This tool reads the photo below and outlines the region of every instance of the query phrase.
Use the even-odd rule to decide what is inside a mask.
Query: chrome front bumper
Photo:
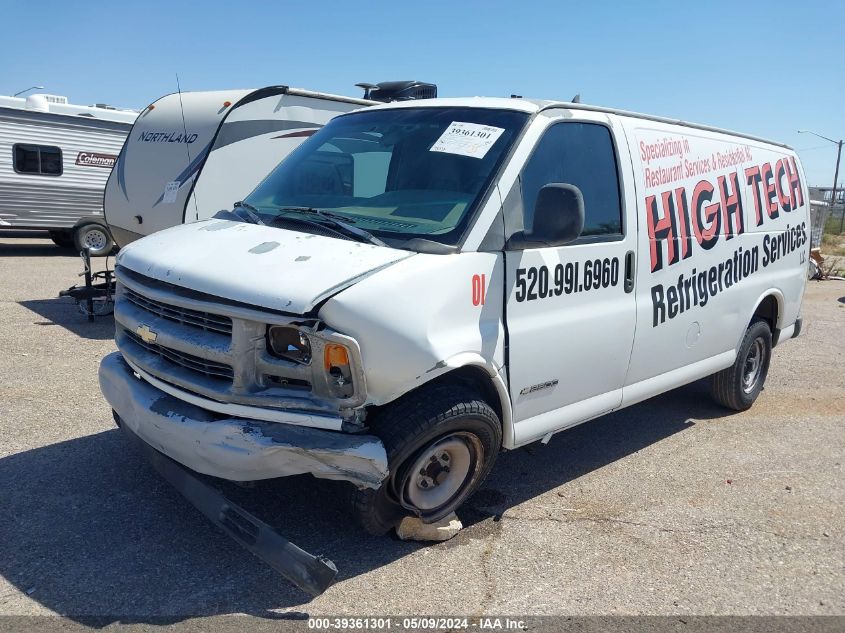
[[[387,458],[383,444],[377,437],[329,431],[283,423],[221,416],[173,397],[137,377],[119,353],[115,352],[104,358],[98,371],[101,391],[123,424],[146,443],[183,465],[197,472],[233,481],[249,481],[308,473],[321,478],[349,481],[361,488],[377,488],[388,475]]]

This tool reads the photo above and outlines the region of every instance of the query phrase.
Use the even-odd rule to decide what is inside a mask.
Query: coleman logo
[[[153,331],[145,324],[143,324],[136,329],[136,334],[140,337],[142,341],[149,344],[155,342],[157,338],[157,333]]]
[[[116,155],[87,152],[79,152],[75,160],[76,165],[94,167],[99,167],[112,169],[118,157]]]

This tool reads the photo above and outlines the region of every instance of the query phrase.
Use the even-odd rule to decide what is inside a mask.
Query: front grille
[[[114,309],[117,347],[128,362],[155,379],[188,393],[220,403],[307,411],[336,417],[341,409],[350,409],[363,403],[362,393],[340,403],[330,390],[322,371],[272,357],[266,349],[266,333],[269,324],[304,327],[301,317],[269,311],[157,280],[118,266],[116,272],[118,289]]]
[[[205,375],[210,378],[233,380],[233,368],[225,364],[216,362],[152,343],[144,342],[139,336],[128,330],[123,330],[127,337],[146,350],[172,363]]]
[[[139,308],[159,317],[186,325],[210,331],[231,335],[232,331],[232,320],[228,317],[222,316],[163,303],[137,293],[124,285],[125,298]]]

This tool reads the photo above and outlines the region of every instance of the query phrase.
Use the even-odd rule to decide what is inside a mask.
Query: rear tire
[[[110,254],[115,245],[112,237],[106,226],[96,223],[88,223],[77,228],[74,233],[74,240],[77,250],[81,251],[87,248],[91,256],[104,256]]]
[[[54,243],[54,244],[62,248],[74,248],[75,245],[73,236],[70,231],[58,230],[52,230],[48,232],[50,238]]]
[[[458,387],[439,385],[409,395],[387,406],[377,414],[371,424],[371,431],[383,441],[387,452],[390,475],[377,490],[354,490],[352,501],[353,512],[364,529],[375,536],[385,534],[406,516],[418,516],[423,522],[433,523],[451,514],[478,488],[492,468],[502,443],[501,421],[490,406],[474,394]]]
[[[737,411],[743,411],[749,409],[762,391],[770,363],[772,347],[772,336],[769,324],[761,319],[755,319],[746,331],[741,344],[734,365],[713,375],[712,380],[712,394],[717,403]]]

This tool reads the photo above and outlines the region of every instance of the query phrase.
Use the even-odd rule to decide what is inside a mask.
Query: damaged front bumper
[[[163,477],[212,522],[245,548],[265,562],[295,585],[313,596],[320,595],[332,584],[337,574],[337,568],[332,561],[322,556],[314,556],[288,541],[273,528],[228,499],[223,494],[200,479],[197,475],[156,450],[139,438],[116,416],[116,420],[127,436],[136,442],[140,450],[159,473]]]
[[[387,458],[383,444],[374,436],[348,434],[282,423],[236,418],[225,418],[165,393],[137,376],[119,352],[104,357],[99,370],[99,381],[103,395],[124,424],[140,439],[177,462],[197,472],[233,481],[250,481],[308,473],[321,478],[349,481],[360,488],[377,488],[388,475]]]

